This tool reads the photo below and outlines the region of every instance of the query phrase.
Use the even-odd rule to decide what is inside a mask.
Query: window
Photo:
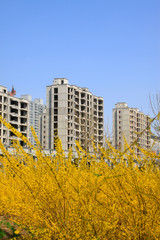
[[[58,134],[58,130],[56,130],[58,129],[54,130],[54,135],[57,136]]]
[[[58,114],[58,109],[54,109],[54,114]]]
[[[54,121],[58,121],[58,116],[54,116]]]
[[[54,88],[54,93],[58,93],[58,88]]]
[[[64,84],[64,80],[63,81],[62,79],[61,84]]]
[[[58,95],[54,95],[54,100],[58,100]]]
[[[54,102],[54,107],[58,107],[58,102]]]

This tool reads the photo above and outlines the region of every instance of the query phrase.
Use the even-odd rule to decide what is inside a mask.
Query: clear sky
[[[23,94],[30,94],[33,98],[43,98],[46,102],[46,86],[51,85],[54,78],[61,77],[65,77],[69,80],[69,84],[86,87],[94,94],[104,98],[104,115],[105,119],[111,126],[112,118],[112,109],[117,102],[122,101],[127,102],[130,107],[136,107],[147,114],[150,113],[149,100],[149,94],[154,95],[160,90],[160,0],[0,0],[0,85],[6,86],[10,90],[14,84],[18,97]]]

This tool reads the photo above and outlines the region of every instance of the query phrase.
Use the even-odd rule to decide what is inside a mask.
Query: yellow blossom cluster
[[[160,239],[160,169],[158,163],[160,156],[140,149],[143,153],[143,166],[142,160],[134,155],[133,149],[128,148],[129,152],[123,153],[116,150],[108,143],[109,148],[106,150],[101,147],[93,154],[86,153],[77,142],[78,159],[78,163],[74,165],[72,149],[69,150],[68,157],[65,157],[60,139],[57,136],[57,142],[56,147],[57,153],[55,157],[52,155],[45,155],[37,139],[37,147],[35,147],[36,159],[31,155],[27,154],[18,142],[14,142],[15,154],[9,154],[0,141],[0,147],[3,154],[0,158],[2,165],[0,172],[0,215],[7,216],[19,226],[17,233],[24,229],[26,233],[23,237],[26,239],[60,240],[58,239],[87,240],[103,240],[120,239],[124,240],[133,239],[146,239],[150,240],[155,239]],[[19,134],[18,136],[24,141],[24,137]],[[28,146],[32,146],[27,141]]]

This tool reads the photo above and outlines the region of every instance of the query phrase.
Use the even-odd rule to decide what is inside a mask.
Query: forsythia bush
[[[26,232],[25,239],[35,239],[52,240],[65,239],[71,240],[84,239],[95,240],[128,239],[132,240],[137,239],[160,239],[160,171],[158,165],[155,164],[155,160],[160,158],[151,152],[147,152],[141,149],[144,155],[142,159],[135,156],[133,151],[128,147],[126,153],[119,152],[109,145],[109,149],[105,151],[103,148],[100,148],[100,158],[97,158],[96,149],[94,154],[85,153],[77,142],[77,150],[79,158],[77,164],[72,163],[72,150],[68,153],[68,158],[66,159],[59,139],[57,137],[57,152],[56,156],[46,156],[40,146],[36,137],[37,145],[35,149],[37,160],[25,152],[18,142],[13,143],[15,150],[15,154],[10,155],[6,150],[0,141],[0,147],[4,155],[0,159],[3,167],[0,170],[0,215],[7,216],[19,226],[17,232],[25,229]],[[29,147],[32,147],[26,138],[22,137],[19,133],[3,120],[1,120],[6,126],[25,141]]]

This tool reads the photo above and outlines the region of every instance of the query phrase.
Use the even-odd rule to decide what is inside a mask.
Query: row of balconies
[[[10,113],[10,115],[21,117],[27,117],[28,115],[28,111],[22,110],[21,110],[19,114],[17,109],[17,111],[15,111],[12,109]]]
[[[18,123],[19,123],[19,122],[18,118],[14,117],[15,118],[11,118],[10,121],[11,124],[14,123],[12,124],[16,123],[14,124]],[[20,124],[25,125],[27,125],[27,119],[26,118],[22,119],[24,118],[20,118]]]
[[[88,140],[86,136],[82,137],[78,137],[76,140],[80,141],[80,143],[82,147],[86,147],[87,144],[91,143],[91,139],[88,138]],[[100,137],[94,137],[93,140],[95,143],[103,143],[103,136],[102,138]]]
[[[68,123],[68,132],[69,136],[71,134],[73,134],[73,127],[74,125],[74,129],[78,131],[82,130],[83,127],[86,128],[84,127],[91,128],[93,129],[91,130],[95,129],[93,130],[97,132],[98,131],[104,132],[103,131],[103,124],[99,125],[101,124],[97,125],[94,125],[93,127],[89,125],[84,124],[80,124],[75,122],[74,124],[70,123]]]
[[[103,131],[103,124],[99,125],[101,124],[96,125],[98,124],[94,124],[93,126],[88,125],[90,124],[82,123],[81,124],[78,122],[74,122],[74,124],[70,123],[68,123],[68,129],[70,129],[70,132],[73,128],[74,125],[74,129],[79,130],[80,131],[81,130],[85,130],[83,131],[87,130],[84,128],[89,127],[90,127],[95,130],[98,131],[96,130],[101,131]]]
[[[82,119],[84,119],[97,122],[98,121],[103,122],[103,115],[97,115],[99,116],[90,114],[76,112],[74,115],[74,117],[79,119],[79,121]],[[71,120],[73,116],[72,117],[72,112],[68,111],[69,112],[68,115],[68,120]]]
[[[13,132],[9,132],[9,138],[12,138],[17,139],[18,138]],[[22,131],[23,136],[27,137],[27,131],[23,132]]]
[[[89,110],[88,108],[86,112],[85,106],[83,109],[82,107],[80,111],[79,108],[76,108],[74,112],[73,110],[74,109],[69,109],[68,107],[68,114],[73,114],[74,113],[74,115],[79,116],[85,116],[85,114],[89,114],[91,116],[89,117],[94,116],[99,117],[103,117],[103,111],[101,112],[95,112],[97,111],[92,112],[91,108],[89,112]],[[58,114],[58,109],[57,111],[53,114]],[[55,110],[57,109],[53,109]]]
[[[74,108],[78,109],[76,110],[82,110],[80,111],[87,109],[89,110],[90,108],[90,112],[91,110],[96,111],[103,112],[103,108],[104,107],[100,106],[96,108],[97,107],[92,108],[91,106],[89,107],[89,105],[84,104],[86,103],[79,105],[81,104],[75,103],[74,104]],[[71,107],[72,106],[71,103],[68,103],[69,106],[67,107]]]
[[[130,125],[133,125],[138,127],[145,128],[147,127],[147,123],[141,123],[136,121],[130,120]]]
[[[86,124],[87,122],[88,126],[91,122],[96,122],[97,123],[98,121],[98,124],[103,124],[103,118],[98,118],[94,117],[93,119],[82,117],[81,118],[76,116],[74,117],[74,121],[72,121],[72,118],[69,118],[69,115],[68,118],[69,121],[75,122],[79,124],[81,123],[82,124]]]
[[[20,107],[22,109],[27,109],[28,108],[28,104],[27,103],[19,102],[14,100],[10,100],[10,106],[18,108],[16,107]]]
[[[78,94],[80,93],[78,91],[74,92],[76,93],[68,94],[68,100],[78,99],[81,100],[82,99],[90,101],[89,100],[91,101],[89,102],[94,102],[95,104],[99,103],[97,104],[103,105],[103,100],[101,99],[97,99],[92,96],[93,95],[89,95],[85,93]]]

